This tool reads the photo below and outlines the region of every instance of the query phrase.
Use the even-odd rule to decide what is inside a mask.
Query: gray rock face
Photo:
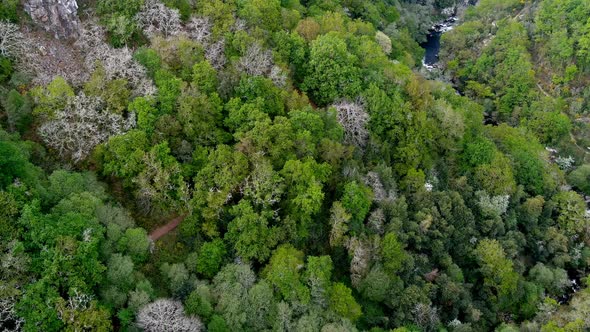
[[[78,6],[76,0],[25,0],[23,5],[25,10],[37,24],[43,27],[46,31],[54,33],[56,38],[77,38],[80,28],[80,22],[77,13]]]

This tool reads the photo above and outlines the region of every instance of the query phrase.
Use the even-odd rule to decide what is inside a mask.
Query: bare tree
[[[369,186],[372,190],[374,195],[374,201],[378,202],[395,200],[395,190],[386,190],[384,186],[378,173],[370,170],[364,178],[364,183]]]
[[[84,52],[89,53],[93,50],[105,47],[104,37],[105,39],[105,29],[95,20],[90,20],[86,22],[81,30],[79,38],[76,40],[75,44],[78,48]]]
[[[287,73],[277,65],[273,65],[270,72],[267,77],[270,78],[276,86],[280,87],[284,87],[286,83],[287,77]]]
[[[245,31],[247,28],[247,24],[245,20],[240,18],[235,18],[235,21],[231,28],[231,31],[235,33],[236,32],[241,31]]]
[[[344,141],[348,144],[354,145],[362,150],[366,147],[369,135],[366,126],[369,120],[369,116],[366,112],[362,100],[358,99],[354,102],[343,100],[333,105],[333,106],[337,111],[337,119],[344,129],[345,133]]]
[[[133,89],[133,96],[148,95],[152,95],[156,93],[156,89],[152,82],[147,76],[145,69],[134,59],[132,51],[126,47],[116,49],[111,47],[104,42],[105,30],[100,27],[98,23],[91,21],[83,27],[79,38],[75,44],[85,56],[85,65],[90,71],[95,69],[98,64],[102,65],[105,71],[106,79],[110,80],[115,79],[126,79]]]
[[[180,167],[177,163],[167,166],[163,164],[156,151],[153,150],[143,156],[144,170],[133,180],[137,187],[136,195],[138,207],[146,214],[155,211],[159,213],[167,209],[183,209],[188,201],[189,194],[185,182],[183,181]]]
[[[369,271],[375,245],[369,239],[363,238],[352,237],[348,240],[346,245],[349,253],[352,257],[350,265],[351,279],[352,285],[356,287],[359,285],[361,280],[366,276]]]
[[[158,0],[146,0],[140,12],[136,15],[136,19],[146,35],[151,38],[157,35],[161,35],[167,37],[177,35],[182,32],[182,28],[181,24],[179,11],[176,9],[170,9]]]
[[[368,219],[367,225],[370,230],[377,234],[383,235],[384,231],[385,231],[384,227],[385,223],[385,216],[383,211],[380,207],[371,213]]]
[[[222,68],[225,64],[227,60],[225,56],[225,41],[223,38],[218,41],[208,46],[205,51],[205,57],[213,67],[218,70]]]
[[[258,43],[252,43],[243,56],[240,59],[237,66],[238,70],[252,76],[264,76],[270,78],[274,84],[280,87],[284,86],[286,81],[286,73],[278,66],[274,65],[271,51],[267,49],[266,50]]]
[[[190,20],[186,27],[187,29],[188,36],[192,39],[204,45],[208,44],[211,36],[211,32],[213,25],[209,17],[193,16]]]
[[[1,298],[0,301],[0,326],[2,327],[2,331],[7,332],[17,331],[21,331],[24,320],[16,315],[15,305],[17,301],[17,297]]]
[[[262,76],[269,72],[273,65],[272,54],[270,50],[264,50],[262,46],[258,43],[252,43],[248,48],[244,55],[240,59],[238,65],[238,69],[243,72],[249,75],[254,76]]]
[[[133,112],[127,120],[119,115],[109,112],[104,109],[104,104],[100,98],[87,96],[82,93],[71,99],[68,104],[63,110],[56,112],[54,118],[40,126],[39,131],[40,136],[46,144],[56,150],[60,156],[71,158],[74,162],[78,162],[84,159],[93,149],[97,145],[105,141],[112,136],[124,133],[135,125],[135,117]]]
[[[11,57],[16,58],[24,54],[28,48],[28,45],[25,37],[17,25],[9,22],[4,21],[0,21],[0,55],[7,57]]]
[[[425,331],[434,331],[439,323],[440,321],[438,313],[438,309],[429,304],[429,305],[422,303],[417,303],[412,311],[413,321]]]
[[[148,304],[141,308],[137,316],[137,326],[143,329],[147,332],[199,332],[202,328],[202,324],[198,317],[193,316],[189,317],[185,316],[182,304],[181,302],[169,299],[159,299],[149,304]]]

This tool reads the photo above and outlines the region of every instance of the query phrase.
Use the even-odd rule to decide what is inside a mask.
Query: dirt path
[[[175,218],[171,220],[165,225],[158,228],[151,232],[149,236],[151,240],[155,241],[167,234],[171,231],[175,229],[186,217],[186,215],[182,215]]]

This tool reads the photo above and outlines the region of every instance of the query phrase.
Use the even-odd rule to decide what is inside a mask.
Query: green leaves
[[[225,238],[231,243],[233,243],[237,255],[243,259],[248,260],[256,260],[260,262],[266,261],[270,256],[271,251],[277,244],[280,237],[281,231],[278,227],[268,225],[272,220],[272,212],[263,210],[260,214],[254,211],[250,203],[245,200],[241,200],[239,204],[234,206],[230,211],[234,218],[229,224]]]
[[[504,297],[509,296],[516,291],[519,275],[514,271],[512,261],[505,257],[504,249],[497,240],[483,239],[478,244],[475,251],[476,258],[477,258],[480,265],[480,270],[484,277],[484,285],[491,287],[497,291],[498,296]]]
[[[348,52],[346,42],[336,33],[331,32],[318,38],[312,42],[309,61],[307,65],[308,71],[301,87],[310,94],[316,103],[323,106],[335,101],[338,97],[347,97],[354,98],[360,93],[361,87],[360,70],[355,66],[359,60]]]
[[[391,274],[395,274],[399,272],[402,268],[405,262],[408,258],[407,254],[404,249],[402,243],[399,242],[395,233],[387,233],[383,239],[381,245],[381,254],[383,262],[383,265],[386,271]]]
[[[199,251],[199,252],[196,264],[196,269],[199,273],[208,278],[212,278],[219,270],[221,268],[224,257],[226,254],[226,250],[225,245],[221,239],[216,239],[212,241],[204,243]]]

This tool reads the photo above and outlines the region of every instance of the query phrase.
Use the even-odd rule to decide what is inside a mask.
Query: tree
[[[211,236],[217,234],[217,222],[221,212],[222,207],[231,199],[248,173],[248,160],[244,154],[225,145],[218,145],[215,150],[210,151],[205,165],[197,175],[194,180],[196,189],[193,194],[193,206],[199,207],[201,216],[205,219],[205,223],[201,226],[204,232]]]
[[[590,164],[585,164],[572,171],[568,176],[568,180],[572,185],[585,193],[585,194],[590,195]]]
[[[183,297],[187,295],[185,292],[187,284],[189,280],[189,272],[183,263],[177,263],[173,264],[165,263],[160,266],[160,272],[165,281],[169,289],[175,297]]]
[[[307,236],[312,215],[319,211],[325,195],[322,191],[322,185],[327,179],[331,171],[329,165],[316,163],[313,159],[308,159],[303,162],[299,160],[290,160],[286,162],[281,172],[288,189],[288,213],[298,222],[297,229],[298,238],[303,238]]]
[[[211,316],[213,312],[213,308],[210,300],[201,294],[196,290],[191,292],[187,299],[186,299],[184,307],[188,315],[195,315],[203,318],[206,320]]]
[[[34,109],[35,114],[38,114],[49,118],[53,117],[56,112],[64,109],[75,95],[74,91],[70,85],[66,81],[63,77],[57,76],[44,88],[36,88],[31,91],[31,93],[36,105]]]
[[[131,257],[117,253],[110,256],[107,268],[106,279],[112,284],[118,287],[121,291],[125,292],[131,289],[134,283],[134,278],[133,274],[134,270],[134,265]]]
[[[174,209],[181,210],[185,208],[189,198],[187,185],[184,181],[179,163],[174,157],[170,155],[170,149],[166,142],[153,146],[151,150],[144,155],[142,159],[142,171],[132,180],[136,187],[135,194],[140,209],[146,214],[153,211],[160,212],[166,211]]]
[[[102,101],[99,98],[87,96],[82,93],[81,94],[69,100],[64,109],[57,111],[53,119],[41,125],[38,130],[39,134],[46,144],[56,150],[61,157],[69,158],[77,163],[86,158],[96,145],[106,141],[109,137],[121,134],[131,129],[135,124],[135,118],[133,114],[127,119],[117,114],[110,114],[104,110]]]
[[[149,237],[145,229],[141,228],[128,228],[125,232],[123,237],[119,241],[119,245],[123,250],[126,254],[130,255],[134,262],[139,263],[143,262],[147,259],[152,242]]]
[[[212,241],[204,243],[200,249],[198,257],[196,264],[196,270],[203,275],[208,278],[212,278],[219,270],[221,268],[226,251],[225,245],[221,239],[216,239]]]
[[[329,242],[332,247],[342,246],[346,242],[347,238],[346,234],[349,229],[348,223],[352,217],[343,206],[341,202],[338,201],[334,202],[330,211],[331,213],[330,219],[331,227]]]
[[[342,204],[351,215],[352,228],[356,233],[360,233],[366,217],[370,209],[372,201],[372,191],[367,187],[354,181],[347,183],[344,187],[344,193],[341,200]]]
[[[577,193],[573,191],[563,191],[556,194],[551,200],[553,206],[554,218],[561,231],[570,236],[574,236],[576,234],[584,239],[588,239],[590,235],[590,221],[586,214],[587,207],[583,198]]]
[[[353,145],[363,151],[368,141],[369,136],[369,132],[367,128],[367,124],[369,121],[369,117],[364,108],[362,101],[358,100],[355,102],[350,102],[344,100],[333,105],[337,112],[338,121],[344,129],[344,141],[349,144]]]
[[[218,85],[217,72],[208,61],[203,61],[194,65],[192,69],[193,71],[192,82],[195,87],[201,92],[205,94],[210,94],[216,91]]]
[[[21,56],[26,52],[28,47],[28,43],[24,35],[20,31],[19,27],[15,24],[2,20],[0,23],[0,54],[4,57],[17,58]]]
[[[350,289],[341,283],[335,283],[332,287],[330,293],[330,309],[342,317],[350,320],[354,322],[362,315],[361,307],[355,300]]]
[[[141,308],[137,316],[137,326],[143,329],[147,332],[173,331],[186,332],[199,332],[202,328],[202,324],[198,317],[186,317],[181,302],[168,299],[159,299]]]
[[[408,258],[407,254],[403,248],[403,246],[398,240],[396,234],[391,232],[386,234],[382,241],[381,246],[381,253],[383,261],[383,265],[385,269],[388,273],[395,274],[401,270],[405,262]]]
[[[217,93],[213,93],[208,96],[193,89],[184,90],[178,99],[178,120],[183,124],[183,131],[187,137],[191,138],[193,142],[198,145],[212,145],[226,141],[227,135],[221,128],[222,118],[222,103]]]
[[[249,26],[256,27],[270,31],[275,31],[280,29],[281,17],[281,1],[277,0],[263,1],[265,0],[254,0],[243,3],[238,10],[239,15],[246,20]]]
[[[303,284],[300,269],[303,265],[304,254],[290,245],[282,245],[275,250],[269,262],[264,269],[263,274],[264,278],[274,287],[278,290],[282,298],[288,301],[298,301],[304,304],[308,303],[310,299],[309,289]]]
[[[302,89],[310,94],[315,102],[322,106],[329,104],[339,98],[344,97],[354,98],[358,95],[361,89],[360,70],[354,66],[358,61],[355,56],[348,52],[345,41],[340,38],[334,31],[316,38],[311,44],[310,58],[306,68],[308,72],[302,84]]]
[[[180,15],[178,9],[170,9],[158,0],[145,0],[140,12],[137,13],[136,18],[137,21],[140,25],[147,36],[151,38],[157,35],[163,35],[164,37],[168,37],[176,35],[180,33],[181,29]]]
[[[15,131],[17,130],[22,133],[26,130],[32,120],[31,115],[32,107],[30,98],[23,96],[17,91],[13,89],[14,90],[9,91],[5,98],[2,101],[2,105],[6,112],[8,125],[11,131]]]
[[[518,283],[519,275],[514,271],[512,261],[505,256],[504,250],[497,240],[483,239],[478,244],[475,250],[475,254],[480,266],[480,270],[484,278],[484,285],[491,287],[496,290],[499,297],[508,297],[515,292]]]
[[[261,214],[254,211],[251,204],[245,200],[241,200],[239,204],[235,206],[231,209],[231,213],[235,218],[229,223],[227,232],[225,238],[234,244],[234,248],[239,256],[244,259],[249,260],[255,259],[260,262],[264,262],[270,257],[271,251],[277,244],[279,239],[280,231],[277,227],[270,227],[269,223],[272,219],[272,212],[263,210]]]
[[[277,304],[273,292],[273,288],[265,281],[260,281],[248,290],[248,303],[245,309],[248,318],[246,324],[254,330],[260,331],[271,328],[276,318],[276,306]]]
[[[310,288],[311,298],[313,302],[323,308],[327,307],[331,288],[331,279],[333,267],[333,264],[330,256],[318,256],[320,257],[309,256],[308,259],[306,273],[307,282]]]

